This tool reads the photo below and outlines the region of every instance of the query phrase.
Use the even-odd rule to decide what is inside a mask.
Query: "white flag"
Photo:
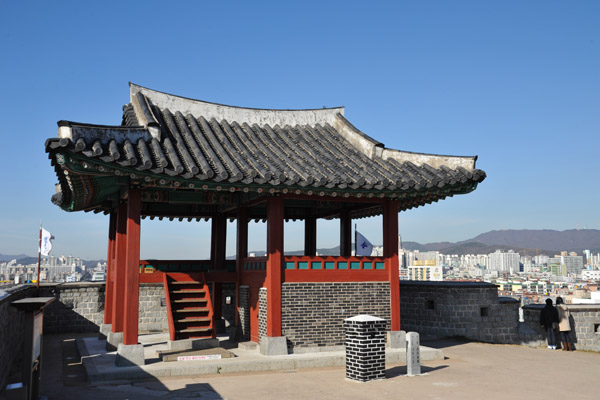
[[[370,256],[372,253],[373,249],[373,245],[361,234],[357,231],[356,232],[357,241],[356,250],[356,256]]]
[[[41,255],[46,256],[50,255],[49,254],[52,249],[52,245],[51,240],[55,238],[49,232],[43,228],[41,228],[42,232],[41,237],[41,245],[40,249]]]

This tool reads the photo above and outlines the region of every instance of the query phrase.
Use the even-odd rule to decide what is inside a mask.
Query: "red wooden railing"
[[[384,281],[388,280],[388,273],[385,267],[384,257],[364,257],[320,256],[311,257],[307,256],[285,256],[283,264],[283,278],[284,282],[342,282],[365,281]]]
[[[388,281],[388,274],[383,257],[368,257],[364,256],[354,257],[330,256],[283,256],[282,282],[342,282],[365,281]],[[211,260],[140,260],[140,266],[141,282],[162,281],[155,273],[161,272],[166,273],[205,273],[207,281],[236,281],[235,260],[226,260],[224,269],[218,270],[214,269]],[[259,277],[262,283],[267,267],[267,257],[247,257],[242,262],[242,275],[247,277],[253,281]]]
[[[244,272],[249,271],[266,271],[266,266],[268,258],[266,257],[249,257],[242,260],[242,268]]]
[[[140,273],[151,273],[159,271],[162,272],[205,272],[216,271],[211,260],[160,260],[153,259],[149,260],[140,260]],[[225,260],[224,265],[224,269],[220,271],[234,272],[236,261],[234,260]]]
[[[222,282],[234,282],[237,280],[236,275],[236,260],[225,260],[223,269],[214,269],[212,260],[158,260],[152,259],[150,260],[140,260],[140,282],[162,282],[162,277],[163,273],[183,273],[194,274],[203,273],[207,281]]]

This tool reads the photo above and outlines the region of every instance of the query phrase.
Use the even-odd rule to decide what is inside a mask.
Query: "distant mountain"
[[[0,262],[4,262],[13,260],[14,259],[19,259],[28,257],[30,256],[24,255],[26,254],[12,255],[8,255],[0,254]]]
[[[505,252],[511,250],[520,254],[521,255],[527,255],[532,256],[540,254],[553,255],[559,251],[543,249],[529,249],[518,246],[494,245],[489,246],[479,242],[467,242],[465,243],[458,244],[440,250],[440,252],[444,254],[455,255],[478,254],[489,254],[495,252],[497,249]]]
[[[507,250],[511,249],[522,254],[532,255],[541,254],[552,255],[557,254],[564,250],[576,252],[580,255],[585,248],[594,253],[600,253],[600,230],[594,229],[585,229],[579,230],[573,229],[564,231],[548,230],[497,230],[484,233],[471,239],[455,243],[449,242],[438,242],[423,244],[417,242],[407,241],[402,244],[404,249],[424,251],[439,251],[445,254],[488,254],[498,250]],[[0,254],[0,262],[5,262],[16,258],[18,263],[25,265],[37,263],[37,257],[31,257],[24,254],[16,255],[6,255]],[[319,255],[339,255],[339,246],[331,248],[317,249]],[[104,260],[83,260],[84,266],[93,267],[99,262],[104,262]],[[286,251],[285,255],[303,255],[302,249],[295,251]],[[265,251],[252,251],[258,256],[265,256]]]
[[[332,256],[339,255],[339,246],[331,248],[322,248],[316,250],[319,255],[327,256],[331,255]],[[293,256],[294,255],[304,255],[304,250],[296,250],[294,251],[285,251],[285,255]],[[266,251],[249,251],[249,253],[253,253],[257,257],[261,257],[266,256]],[[228,256],[227,259],[235,259],[235,256]]]
[[[408,241],[403,243],[404,249],[424,251],[439,251],[445,254],[488,254],[498,250],[507,250],[511,249],[521,254],[534,255],[539,254],[554,255],[564,250],[581,254],[583,250],[587,249],[594,253],[600,252],[600,230],[588,229],[584,230],[567,230],[563,231],[547,230],[510,230],[492,231],[481,234],[471,239],[455,243],[443,242],[424,244]]]
[[[546,230],[506,230],[492,231],[481,234],[468,241],[474,241],[489,245],[497,245],[516,246],[533,249],[549,249],[573,251],[580,253],[586,249],[596,252],[600,252],[600,230],[592,229],[587,229],[579,230],[573,229],[564,231]]]
[[[437,242],[425,244],[421,244],[417,242],[406,241],[402,243],[403,248],[411,250],[428,251],[439,251],[451,247],[456,246],[457,243],[447,242]]]
[[[317,249],[317,253],[320,255],[325,256],[332,256],[339,255],[340,248],[341,247],[338,246],[331,248],[325,248]],[[303,255],[305,251],[302,250],[298,251],[285,252],[286,255]]]
[[[37,264],[38,260],[38,258],[37,257],[33,257],[25,256],[25,257],[17,259],[17,264],[24,265]]]

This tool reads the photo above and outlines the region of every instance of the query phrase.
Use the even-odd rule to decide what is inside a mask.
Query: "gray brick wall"
[[[519,303],[516,299],[498,298],[496,286],[488,283],[419,282],[413,281],[401,281],[400,286],[401,304],[401,328],[406,331],[414,331],[426,336],[434,336],[443,337],[460,336],[475,340],[494,343],[514,343],[519,341],[518,333],[519,317]]]
[[[292,348],[302,348],[343,346],[345,342],[343,323],[344,319],[362,314],[366,314],[385,319],[389,331],[390,311],[390,301],[389,282],[336,282],[334,283],[283,283],[282,288],[282,335],[288,339],[288,346]]]
[[[36,293],[33,287],[23,285],[11,288],[1,287],[0,294],[0,361],[0,393],[5,388],[8,383],[8,378],[15,373],[20,373],[22,366],[22,360],[23,346],[24,314],[9,303],[28,297],[35,297]]]

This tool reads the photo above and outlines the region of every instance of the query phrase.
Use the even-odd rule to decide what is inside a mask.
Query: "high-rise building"
[[[520,255],[511,250],[507,252],[503,252],[500,250],[495,251],[497,252],[489,254],[489,269],[495,271],[499,271],[506,272],[515,273],[519,272],[520,260]]]
[[[580,274],[583,269],[583,256],[571,255],[566,256],[560,255],[560,263],[565,265],[567,269],[567,274]]]
[[[443,281],[443,271],[441,266],[431,265],[416,265],[414,266],[408,266],[408,276],[410,280],[425,281]],[[420,261],[416,261],[417,264],[424,264],[425,262]]]

